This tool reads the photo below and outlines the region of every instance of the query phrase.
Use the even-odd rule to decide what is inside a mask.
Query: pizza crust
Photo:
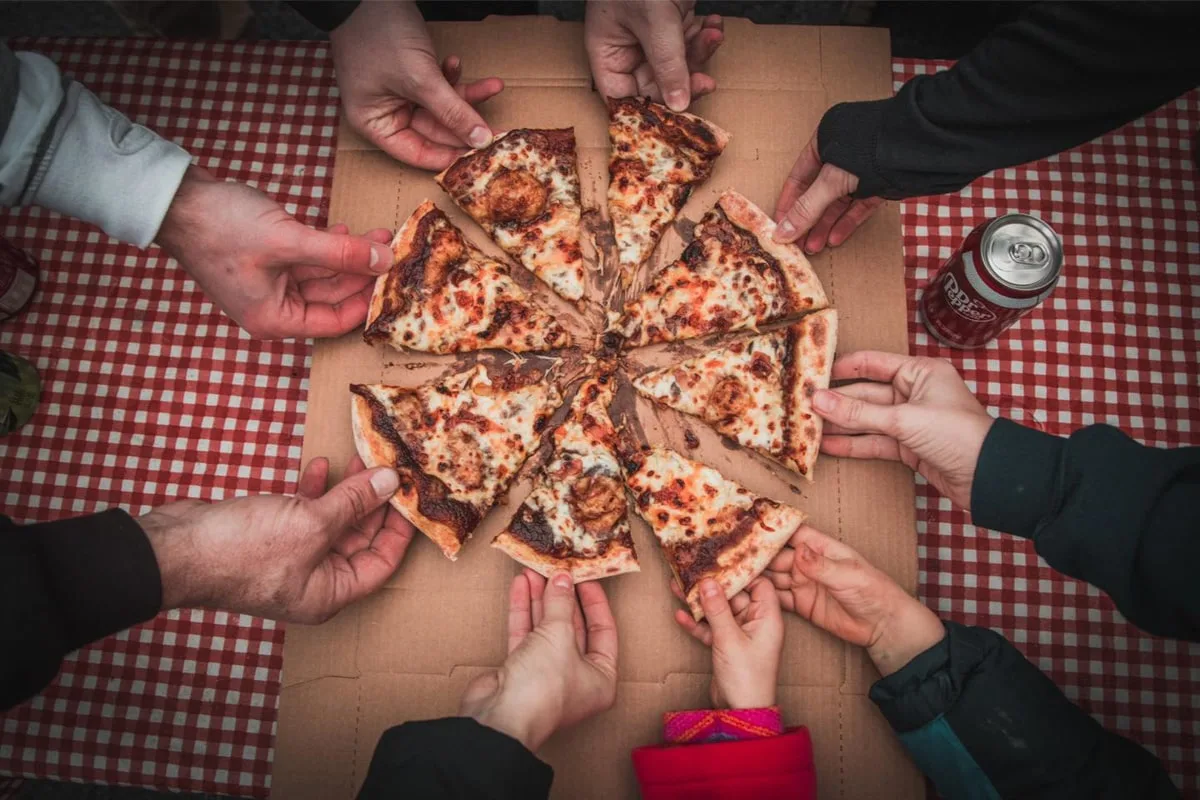
[[[809,315],[788,328],[795,357],[792,382],[785,382],[785,423],[783,459],[809,481],[813,480],[813,469],[819,453],[823,430],[823,418],[813,410],[812,399],[817,390],[829,388],[836,347],[838,328],[838,317],[835,309],[826,309]]]
[[[526,543],[513,535],[507,529],[496,536],[491,545],[523,565],[548,579],[556,570],[565,570],[571,574],[574,583],[601,579],[631,572],[640,572],[634,551],[615,542],[610,543],[609,552],[602,557],[556,559],[532,548]]]

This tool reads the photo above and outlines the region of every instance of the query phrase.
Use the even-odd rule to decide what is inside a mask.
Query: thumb
[[[655,79],[666,104],[671,110],[679,112],[687,109],[691,98],[690,89],[691,81],[687,61],[686,46],[681,26],[676,19],[672,24],[659,25],[648,33],[644,48]],[[677,15],[676,9],[670,4],[663,4],[665,13]]]
[[[896,438],[904,406],[888,405],[881,405],[848,396],[835,391],[822,389],[816,392],[813,398],[813,407],[821,417],[847,431],[880,433]]]
[[[425,79],[416,93],[416,101],[433,115],[437,121],[462,141],[473,148],[483,147],[490,143],[494,134],[480,115],[463,97],[459,95],[439,71]]]
[[[321,497],[313,502],[313,510],[324,523],[331,540],[335,540],[349,527],[382,506],[396,491],[399,485],[399,477],[393,468],[380,467],[375,469],[363,471],[344,479]]]
[[[552,576],[545,588],[543,596],[543,622],[563,623],[574,628],[574,616],[577,603],[573,580],[570,574],[564,571],[557,571]]]
[[[848,194],[850,190],[843,177],[849,174],[829,164],[825,164],[821,168],[812,184],[801,194],[787,211],[776,229],[774,236],[775,241],[783,243],[793,242],[809,231],[818,221],[830,205]]]
[[[699,588],[699,598],[701,607],[712,632],[714,646],[718,646],[727,641],[731,637],[739,635],[741,630],[733,614],[728,601],[719,583],[713,579],[707,578],[701,581]]]
[[[801,543],[797,549],[794,565],[806,578],[821,586],[836,590],[846,585],[856,567],[856,561],[849,559],[832,559],[812,548],[806,543]]]
[[[281,254],[282,258],[292,263],[317,266],[339,272],[374,275],[386,272],[392,267],[393,255],[389,245],[360,236],[330,233],[308,228],[304,228],[294,245]]]

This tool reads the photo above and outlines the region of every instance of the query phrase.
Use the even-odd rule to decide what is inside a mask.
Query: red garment
[[[672,746],[646,746],[635,749],[632,754],[635,771],[644,800],[806,800],[816,800],[816,776],[810,736],[806,728],[798,726],[776,737]]]
[[[762,708],[740,709],[714,709],[665,712],[664,717],[664,740],[666,744],[685,744],[716,741],[767,738],[781,735],[785,730],[780,709],[776,706]]]

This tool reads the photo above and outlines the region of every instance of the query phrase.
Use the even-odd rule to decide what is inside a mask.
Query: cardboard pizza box
[[[319,627],[287,627],[273,783],[273,796],[287,800],[352,798],[362,783],[379,734],[399,722],[455,714],[462,688],[476,673],[503,662],[505,593],[519,566],[488,544],[529,490],[526,478],[513,487],[452,564],[427,538],[418,535],[405,562],[386,588]],[[724,190],[733,187],[770,212],[783,179],[827,107],[839,101],[886,97],[892,89],[888,31],[873,29],[761,26],[730,18],[725,43],[712,65],[720,90],[692,108],[734,135],[708,183],[696,191],[681,215],[696,221]],[[668,570],[646,526],[634,516],[634,535],[643,571],[605,581],[620,628],[619,690],[615,708],[553,738],[539,755],[555,768],[555,798],[618,798],[638,795],[628,752],[635,746],[660,741],[662,711],[706,705],[710,654],[675,625]],[[461,53],[468,76],[501,75],[507,88],[483,109],[494,128],[575,126],[584,207],[603,207],[607,180],[607,111],[592,86],[579,25],[546,18],[491,18],[480,23],[431,24],[439,54]],[[913,592],[917,571],[912,474],[899,465],[820,458],[811,484],[763,458],[727,446],[704,425],[641,402],[638,410],[648,435],[675,447],[756,491],[808,511],[812,524],[857,548]],[[865,693],[877,676],[863,653],[787,614],[788,622],[779,698],[788,725],[808,725],[814,739],[821,797],[922,797],[924,782]],[[883,207],[849,242],[812,260],[840,316],[839,353],[867,347],[905,352],[908,345],[898,208]],[[303,458],[329,456],[337,474],[353,453],[348,383],[382,381],[414,386],[445,371],[455,360],[367,346],[358,333],[317,344],[313,357]],[[427,173],[403,167],[343,126],[340,130],[329,218],[358,230],[398,227],[424,198],[433,199],[483,250],[500,254],[485,234],[452,204]],[[681,235],[672,229],[658,248],[651,270],[683,250]],[[686,428],[701,440],[698,449],[685,448]],[[660,351],[642,356],[650,363],[670,356]],[[562,310],[573,326],[590,324]]]

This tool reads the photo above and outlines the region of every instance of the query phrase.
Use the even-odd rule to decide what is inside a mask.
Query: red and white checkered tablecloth
[[[904,203],[903,222],[913,351],[953,359],[992,410],[1057,433],[1105,420],[1154,445],[1200,444],[1200,343],[1200,231],[1191,136],[1200,126],[1200,99],[1195,92],[1117,133],[1055,158],[983,178],[959,195]],[[45,520],[120,505],[136,513],[175,498],[215,499],[253,492],[287,492],[297,477],[310,351],[306,343],[254,343],[226,321],[182,273],[159,255],[116,244],[81,224],[33,208],[0,216],[0,231],[42,262],[43,288],[25,316],[0,326],[0,347],[33,360],[46,382],[42,408],[29,428],[0,441],[3,511],[21,521]],[[45,694],[0,718],[0,773],[265,797],[269,790],[283,631],[270,622],[224,613],[177,611],[79,651]],[[975,529],[928,486],[917,486],[922,596],[944,616],[1001,630],[1101,722],[1151,747],[1189,794],[1200,795],[1200,648],[1146,637],[1124,622],[1094,589],[1054,575],[1021,540]],[[155,41],[33,40],[14,44],[42,51],[116,107],[183,145],[216,174],[258,185],[311,225],[325,225],[338,101],[324,44],[171,44]],[[1062,233],[1068,265],[1054,297],[999,342],[964,355],[934,345],[915,319],[915,293],[970,228],[1007,210],[1037,213]],[[943,65],[903,60],[894,65],[896,82]]]

